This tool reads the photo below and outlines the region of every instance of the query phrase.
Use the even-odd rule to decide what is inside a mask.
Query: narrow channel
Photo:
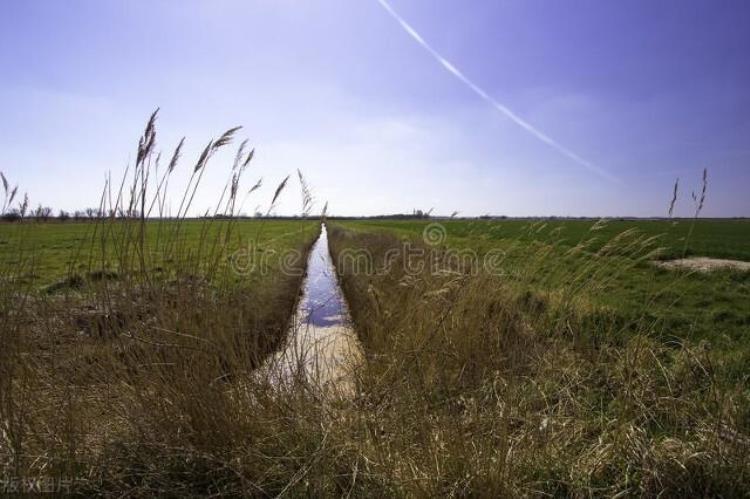
[[[338,282],[335,269],[328,247],[327,226],[323,223],[319,237],[312,247],[308,258],[306,275],[297,309],[293,317],[285,348],[271,359],[273,377],[277,384],[288,386],[302,382],[309,386],[341,394],[353,393],[354,387],[353,369],[362,358],[361,347],[353,330],[346,301]]]

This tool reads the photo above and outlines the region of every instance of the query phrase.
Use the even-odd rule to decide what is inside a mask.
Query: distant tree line
[[[51,207],[39,205],[34,209],[29,209],[27,204],[21,203],[16,207],[6,208],[0,215],[0,220],[6,222],[18,222],[24,220],[32,220],[44,222],[53,221],[67,222],[68,221],[87,221],[105,218],[139,218],[140,213],[134,210],[128,213],[118,212],[111,210],[104,211],[97,208],[87,208],[80,210],[68,211],[61,209],[55,214]]]
[[[68,211],[61,209],[55,214],[51,207],[39,205],[36,209],[31,210],[21,204],[19,206],[5,209],[0,215],[0,222],[19,222],[26,220],[45,222],[80,222],[96,220],[106,218],[129,219],[140,219],[140,211],[136,210],[109,210],[103,211],[97,208],[87,208],[82,210]],[[234,218],[246,219],[257,218],[280,219],[294,219],[309,218],[309,216],[301,216],[297,215],[289,216],[263,213],[257,210],[254,214],[227,215],[221,214],[197,216],[193,218],[229,219]]]

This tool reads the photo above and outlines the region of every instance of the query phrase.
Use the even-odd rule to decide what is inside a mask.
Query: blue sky
[[[691,214],[689,190],[698,185],[703,167],[710,169],[706,216],[750,216],[750,1],[680,1],[388,0],[392,7],[436,53],[456,67],[475,89],[446,69],[376,0],[222,0],[200,1],[0,0],[0,151],[0,170],[36,203],[71,209],[96,205],[107,170],[116,178],[132,158],[144,121],[155,107],[162,107],[158,124],[160,148],[169,152],[184,134],[188,142],[177,185],[209,138],[234,125],[244,125],[243,133],[257,149],[257,159],[247,177],[248,186],[263,176],[265,185],[245,208],[266,207],[277,182],[298,168],[306,175],[320,204],[328,200],[331,212],[344,215],[389,213],[434,208],[436,213],[528,215],[665,215],[675,177],[680,177],[683,189],[676,214]],[[214,159],[194,205],[197,213],[214,204],[227,177],[233,150]],[[293,184],[276,211],[291,214],[299,211],[299,196]],[[477,94],[476,87],[534,129],[524,128]],[[541,133],[556,145],[540,140]]]

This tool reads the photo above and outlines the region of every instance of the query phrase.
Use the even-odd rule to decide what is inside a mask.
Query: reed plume
[[[226,131],[215,141],[211,150],[215,151],[226,145],[231,143],[236,132],[240,130],[243,126],[238,126],[231,128]]]
[[[255,149],[253,148],[248,154],[243,164],[243,167],[247,167],[253,158],[255,153]]]
[[[243,208],[248,198],[252,193],[261,188],[263,180],[261,177],[246,193],[241,203],[238,212],[242,213]]]
[[[175,150],[170,161],[167,171],[168,173],[172,173],[178,163],[181,156],[181,152],[185,142],[185,137],[182,137]]]
[[[26,194],[25,192],[23,200],[19,205],[19,213],[22,219],[25,216],[29,205],[29,200],[27,192]]]
[[[297,169],[298,178],[300,183],[302,200],[302,217],[306,218],[309,214],[312,208],[313,202],[313,197],[310,188],[301,171]]]
[[[233,171],[237,170],[240,165],[242,161],[242,158],[244,154],[244,150],[248,143],[250,139],[244,139],[241,143],[238,149],[233,163],[232,170]]]
[[[0,214],[4,214],[7,209],[10,208],[18,190],[17,184],[13,189],[9,190],[9,183],[7,179],[4,174],[0,171],[0,176],[2,180],[4,192],[4,199],[2,207],[0,207]]]
[[[683,257],[687,256],[688,248],[695,227],[695,223],[704,207],[707,191],[707,168],[704,168],[702,175],[702,184],[700,197],[696,195],[695,190],[691,194],[695,208],[694,216],[687,235],[685,239],[685,243],[683,249]]]
[[[156,133],[155,128],[155,124],[159,111],[158,107],[151,115],[148,121],[143,134],[139,141],[138,151],[137,152],[136,165],[141,164],[151,153],[155,145]]]
[[[678,177],[675,182],[673,190],[673,196],[670,203],[668,211],[668,214],[671,219],[677,198],[679,182],[679,177]]]
[[[0,177],[2,180],[2,182],[4,190],[4,199],[3,204],[0,210],[0,214],[3,214],[5,211],[8,198],[9,194],[9,184],[4,174],[0,171]]]
[[[214,143],[212,138],[206,146],[199,157],[199,158],[194,167],[193,171],[195,173],[202,169],[205,165],[210,156],[210,155],[213,150],[213,145]]]
[[[269,213],[274,208],[277,201],[281,193],[285,188],[290,177],[288,174],[281,182],[277,187],[274,194],[271,202],[269,206]]]
[[[695,215],[696,217],[700,214],[703,209],[707,191],[707,168],[704,167],[702,177],[702,187],[700,197],[697,206]]]

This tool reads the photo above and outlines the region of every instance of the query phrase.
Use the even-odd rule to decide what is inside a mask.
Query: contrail
[[[620,181],[616,177],[581,157],[539,130],[505,106],[497,101],[472,81],[428,44],[417,31],[404,20],[392,7],[387,0],[377,0],[380,5],[391,15],[410,36],[447,70],[476,94],[505,116],[538,139],[587,169],[611,181]]]

